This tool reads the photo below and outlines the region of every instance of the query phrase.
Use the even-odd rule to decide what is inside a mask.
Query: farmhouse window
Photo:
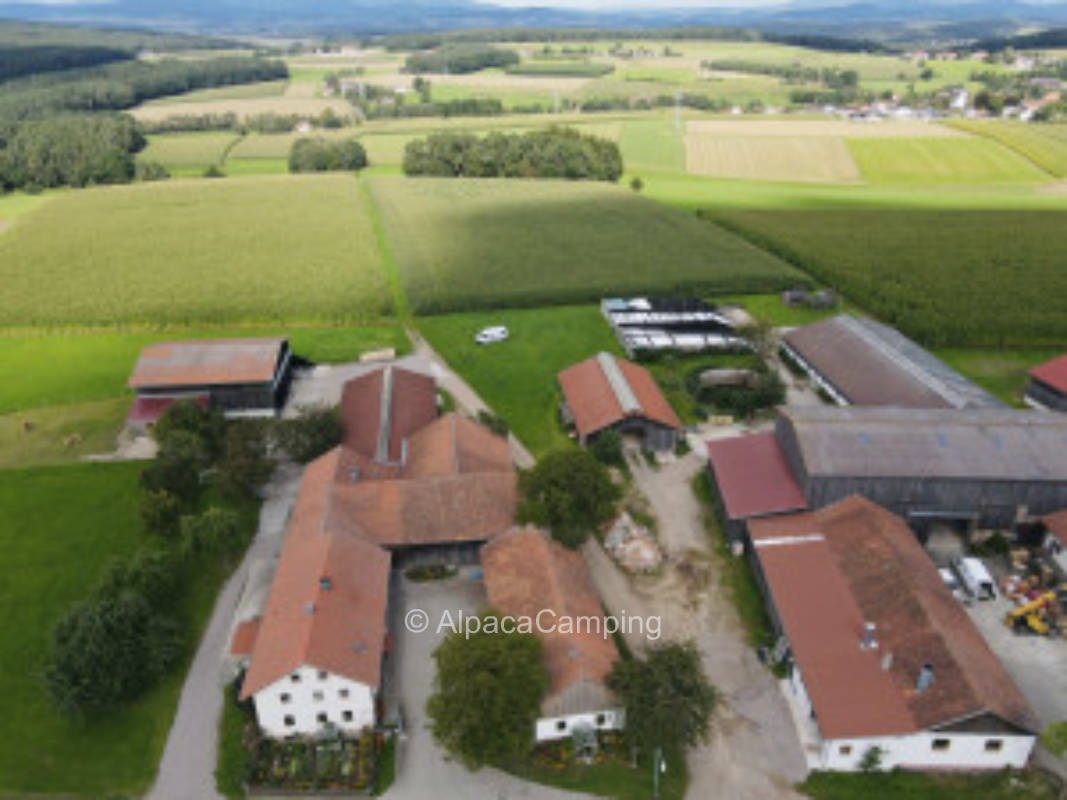
[[[948,751],[952,745],[950,739],[940,738],[938,739],[933,739],[931,747],[933,751]]]

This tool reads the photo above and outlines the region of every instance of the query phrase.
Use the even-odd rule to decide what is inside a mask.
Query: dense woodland
[[[622,156],[616,143],[596,136],[584,135],[573,129],[554,127],[544,130],[521,134],[492,133],[482,137],[466,133],[441,133],[409,142],[405,149],[403,167],[406,174],[442,177],[489,177],[554,178],[617,181],[623,172]]]
[[[29,46],[11,46],[0,44],[0,82],[23,76],[60,70],[93,67],[112,62],[127,60],[132,58],[132,54],[125,50],[110,47],[88,46],[35,45]]]
[[[134,175],[133,155],[145,145],[131,118],[115,113],[149,99],[204,88],[287,77],[288,72],[284,62],[250,57],[232,57],[189,61],[173,59],[151,62],[126,60],[99,66],[41,73],[0,83],[0,189],[25,188],[31,190],[65,185],[76,186],[130,181]]]

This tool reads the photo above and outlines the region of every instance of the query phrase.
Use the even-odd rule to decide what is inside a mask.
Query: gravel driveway
[[[630,463],[636,485],[648,498],[659,524],[658,534],[669,564],[662,576],[633,579],[621,572],[597,542],[589,541],[583,550],[606,607],[615,614],[660,615],[664,640],[694,639],[701,654],[707,675],[723,694],[723,702],[714,722],[710,742],[687,753],[690,781],[687,798],[729,798],[733,800],[790,800],[803,798],[790,787],[806,775],[805,759],[785,701],[772,674],[760,664],[749,646],[734,607],[717,587],[717,568],[701,520],[702,510],[689,488],[693,476],[706,467],[703,455],[697,451],[653,470],[640,459]],[[637,649],[646,643],[638,634],[629,643]]]
[[[214,773],[217,755],[217,729],[223,701],[223,687],[230,676],[225,665],[234,616],[251,564],[280,550],[286,524],[302,472],[299,466],[285,466],[278,469],[265,489],[265,500],[261,508],[258,528],[254,539],[241,563],[223,587],[182,689],[176,714],[166,744],[154,785],[147,796],[151,800],[221,800],[215,789]]]

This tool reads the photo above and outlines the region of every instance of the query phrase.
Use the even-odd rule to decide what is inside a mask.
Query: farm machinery
[[[1067,583],[1046,588],[1049,584],[1042,580],[1042,576],[1035,574],[1026,577],[1012,576],[1007,579],[1002,587],[1005,595],[1019,604],[1005,615],[1003,622],[1017,632],[1028,632],[1045,636],[1058,634],[1060,630],[1060,621],[1062,614],[1062,604],[1067,602]]]

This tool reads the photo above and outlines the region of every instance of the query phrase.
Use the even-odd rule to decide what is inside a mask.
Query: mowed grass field
[[[966,120],[954,120],[951,124],[955,127],[976,135],[986,137],[1014,150],[1051,175],[1061,178],[1067,177],[1067,124],[1039,124],[1004,121]]]
[[[727,136],[697,133],[686,137],[687,171],[693,174],[752,180],[810,181],[838,183],[860,181],[860,172],[844,139],[836,137]]]
[[[804,267],[814,278],[838,289],[869,312],[929,345],[964,347],[1062,347],[1067,340],[1067,271],[1063,267],[1063,232],[1067,223],[1067,212],[994,210],[967,211],[878,209],[874,210],[777,211],[716,209],[710,216]]]
[[[605,184],[539,180],[411,179],[375,176],[367,182],[381,215],[413,312],[436,313],[492,307],[561,304],[595,300],[606,294],[684,291],[769,291],[795,282],[802,277],[782,261],[716,226],[645,199],[630,190]]]
[[[942,138],[868,138],[848,140],[848,146],[864,178],[873,183],[990,183],[1033,182],[1048,180],[1048,176],[1020,154],[996,142],[981,138],[952,139]]]
[[[555,375],[565,367],[603,351],[623,354],[596,305],[584,305],[534,309],[514,309],[454,314],[417,319],[418,329],[431,345],[479,394],[509,425],[517,437],[538,457],[556,447],[564,446],[569,442],[558,419],[558,405],[561,395]],[[490,325],[507,325],[510,335],[509,341],[486,346],[477,345],[472,338],[480,329]]]
[[[91,797],[136,796],[146,790],[153,776],[173,717],[182,678],[180,669],[131,706],[94,722],[81,722],[62,717],[52,708],[40,675],[47,657],[52,627],[74,604],[86,596],[112,559],[125,557],[137,550],[144,539],[139,512],[138,475],[144,465],[125,463],[0,470],[0,544],[5,556],[0,592],[0,683],[4,712],[0,717],[0,796],[58,794]],[[192,582],[191,597],[174,612],[203,623],[222,577],[205,570]]]
[[[20,219],[0,240],[0,327],[103,326],[133,323],[158,326],[313,321],[346,322],[363,321],[389,314],[391,307],[372,226],[357,180],[348,174],[168,182],[81,190],[63,194]]]
[[[149,135],[147,147],[138,154],[137,159],[141,162],[157,162],[163,164],[173,175],[200,173],[211,164],[221,164],[225,159],[227,152],[241,138],[237,133],[221,132],[204,133]]]

